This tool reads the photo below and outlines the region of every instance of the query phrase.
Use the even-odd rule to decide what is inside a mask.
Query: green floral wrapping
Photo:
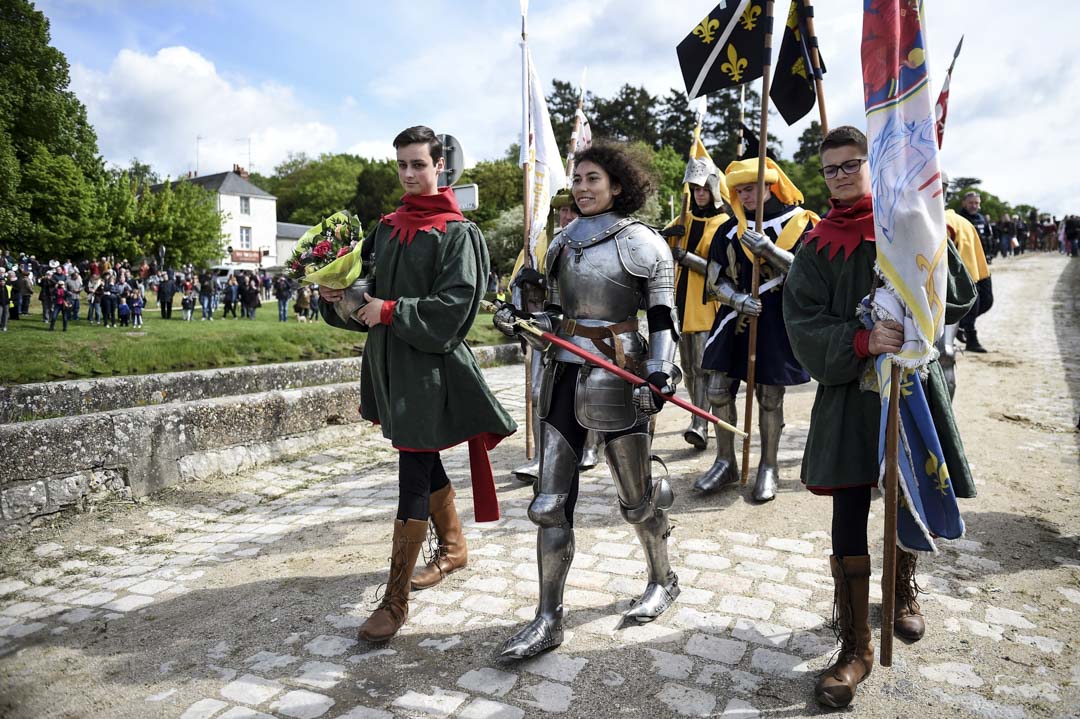
[[[291,277],[300,281],[335,289],[345,289],[351,286],[361,274],[362,268],[361,252],[362,246],[362,231],[359,219],[347,211],[339,211],[309,229],[299,240],[289,265]]]

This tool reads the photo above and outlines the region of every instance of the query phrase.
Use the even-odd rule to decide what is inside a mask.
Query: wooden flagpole
[[[810,48],[810,56],[814,78],[820,122],[823,137],[827,134],[829,129],[823,87],[823,76],[821,65],[818,41],[814,26],[814,12],[811,0],[803,0],[804,14],[808,36],[807,40]]]
[[[524,160],[522,164],[523,174],[523,204],[524,222],[523,239],[524,267],[536,269],[530,247],[531,225],[530,188],[531,165],[530,154],[532,130],[531,123],[531,111],[530,73],[527,42],[527,0],[521,0],[522,24],[521,36],[522,40],[523,104],[523,137],[521,138]],[[526,342],[525,367],[525,431],[526,459],[533,460],[535,452],[533,438],[532,365],[532,347]]]
[[[773,0],[767,0],[764,21],[766,25],[763,73],[762,78],[761,109],[757,187],[757,204],[755,212],[755,231],[761,233],[764,221],[764,205],[765,177],[768,137],[768,115],[771,78],[773,7]],[[746,485],[749,475],[749,462],[751,445],[757,347],[758,317],[750,317],[749,332],[749,353],[747,365],[746,392],[744,420],[744,430],[746,435],[743,441],[741,485]],[[752,297],[759,300],[760,270],[760,261],[756,257],[753,262],[752,287]]]
[[[895,572],[897,553],[896,538],[897,532],[899,416],[899,395],[900,373],[899,366],[893,361],[891,372],[889,402],[886,431],[884,515],[884,546],[882,568],[882,612],[880,646],[880,665],[887,667],[891,666],[892,660],[896,577]]]

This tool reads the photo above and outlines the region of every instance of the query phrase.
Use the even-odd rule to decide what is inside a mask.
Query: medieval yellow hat
[[[741,238],[747,226],[745,211],[734,188],[741,185],[757,182],[759,158],[747,158],[734,161],[727,166],[725,173],[726,182],[731,191],[729,203],[738,222],[738,234]],[[783,203],[789,205],[802,204],[804,196],[772,158],[766,157],[764,178],[773,196]]]

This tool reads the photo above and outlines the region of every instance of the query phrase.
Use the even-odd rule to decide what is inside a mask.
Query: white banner
[[[542,258],[537,257],[537,241],[545,230],[552,196],[567,185],[565,167],[555,137],[541,83],[532,60],[530,50],[526,47],[524,51],[524,60],[527,66],[528,80],[527,110],[523,119],[521,163],[528,163],[530,172],[529,182],[530,226],[529,249],[533,257],[533,267],[539,267]]]

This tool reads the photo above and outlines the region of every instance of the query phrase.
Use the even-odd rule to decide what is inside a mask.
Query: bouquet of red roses
[[[288,265],[290,277],[297,280],[338,289],[349,287],[359,276],[361,268],[360,250],[362,243],[362,229],[359,219],[347,211],[339,211],[308,230],[299,240]]]

